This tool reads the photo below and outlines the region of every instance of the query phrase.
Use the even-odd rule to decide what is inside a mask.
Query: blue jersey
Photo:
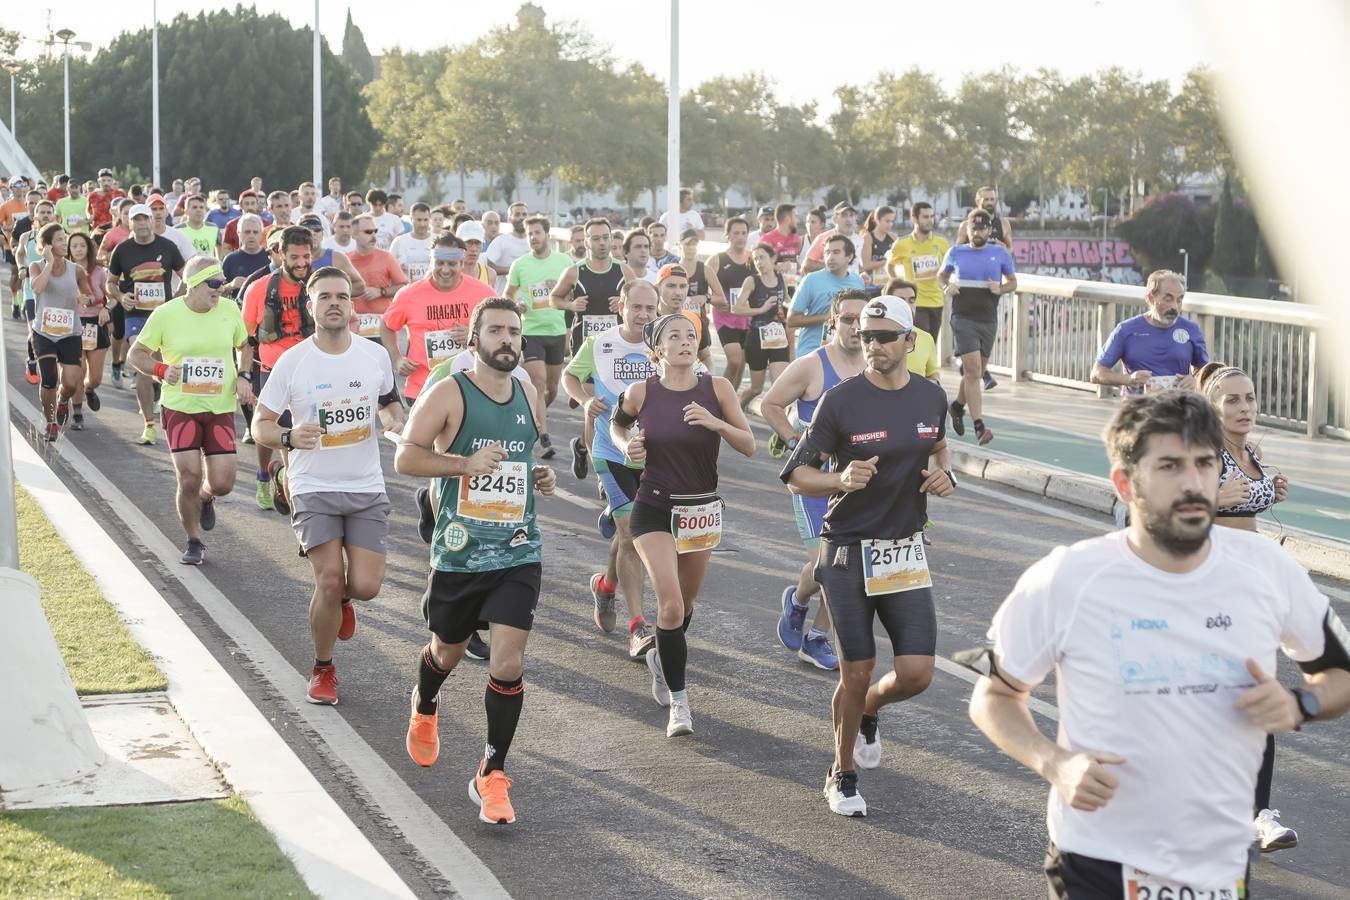
[[[623,463],[625,454],[614,445],[609,428],[610,418],[618,403],[618,398],[627,387],[660,373],[651,361],[647,347],[642,341],[632,342],[624,340],[620,333],[620,326],[615,326],[587,339],[568,367],[566,371],[584,383],[592,379],[595,395],[607,403],[607,413],[596,420],[592,453],[595,457],[616,463]]]
[[[857,273],[848,272],[842,277],[836,276],[826,268],[808,273],[799,281],[791,306],[791,311],[802,315],[811,316],[828,314],[834,297],[839,291],[851,288],[861,290],[865,287],[861,277]],[[796,356],[803,357],[819,348],[823,343],[825,323],[797,328]]]
[[[1004,276],[1015,276],[1015,265],[1009,252],[1000,245],[990,242],[979,248],[966,244],[958,244],[949,249],[939,271],[952,274],[960,291],[953,299],[952,309],[953,315],[973,321],[990,322],[996,321],[999,296],[990,291],[987,286],[988,282],[1000,283]]]
[[[1179,316],[1171,325],[1163,326],[1154,325],[1143,314],[1123,321],[1114,330],[1101,350],[1097,362],[1108,368],[1114,367],[1117,362],[1122,362],[1125,372],[1148,371],[1156,378],[1183,376],[1210,361],[1203,332],[1197,323]],[[1128,387],[1125,393],[1142,393],[1142,386]]]

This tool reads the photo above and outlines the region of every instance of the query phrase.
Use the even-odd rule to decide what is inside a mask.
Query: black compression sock
[[[436,713],[438,692],[453,670],[442,670],[432,657],[430,646],[426,646],[420,654],[417,679],[418,687],[417,713],[425,715]]]
[[[523,703],[523,678],[508,682],[500,681],[490,676],[485,693],[485,706],[488,724],[488,740],[484,758],[483,773],[503,769],[506,756],[515,734]]]
[[[656,644],[665,681],[670,692],[685,690],[685,673],[687,662],[687,643],[684,632],[680,628],[666,629],[658,627],[656,631]]]
[[[322,660],[315,658],[315,667],[321,667],[332,666],[333,662],[332,657],[326,660]]]
[[[878,716],[864,714],[861,721],[859,731],[862,736],[870,743],[876,739],[878,724]]]
[[[692,619],[692,612],[684,617],[681,628],[682,633],[687,633]]]

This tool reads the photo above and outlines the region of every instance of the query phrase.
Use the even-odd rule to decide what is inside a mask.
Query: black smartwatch
[[[281,437],[280,442],[283,449],[290,450],[294,449],[291,442],[291,430],[283,430]]]
[[[954,489],[958,483],[955,475],[953,469],[944,469],[945,473],[949,479],[952,486]]]
[[[1316,718],[1321,712],[1320,700],[1315,693],[1299,688],[1289,688],[1296,699],[1301,716],[1301,720],[1294,730],[1300,730],[1303,723]]]

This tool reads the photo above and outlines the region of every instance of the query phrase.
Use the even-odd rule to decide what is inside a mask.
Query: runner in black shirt
[[[857,790],[857,774],[852,765],[873,769],[881,760],[876,718],[880,707],[917,695],[928,687],[934,667],[936,625],[930,578],[921,531],[926,520],[926,494],[951,495],[956,481],[946,466],[945,395],[939,386],[910,374],[905,359],[914,346],[912,314],[906,302],[884,295],[864,306],[859,333],[868,365],[862,374],[841,382],[823,395],[808,430],[780,475],[792,491],[809,496],[829,496],[816,575],[833,619],[840,660],[840,681],[833,700],[836,751],[824,792],[832,811],[847,816],[866,816],[866,804]],[[871,629],[878,616],[888,633],[894,650],[894,669],[871,685],[876,649]],[[854,748],[861,724],[864,741]],[[820,470],[828,459],[829,472]]]

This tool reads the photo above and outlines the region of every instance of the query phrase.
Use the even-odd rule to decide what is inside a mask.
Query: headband
[[[1227,365],[1212,371],[1205,379],[1201,389],[1209,399],[1213,400],[1212,392],[1216,392],[1215,386],[1225,379],[1235,375],[1247,377],[1247,373],[1242,369],[1238,367]]]
[[[194,288],[213,278],[217,278],[224,279],[223,269],[219,263],[215,263],[198,272],[187,277],[186,281],[189,288]]]
[[[649,349],[655,349],[659,342],[663,332],[671,323],[680,320],[689,321],[682,313],[674,313],[664,315],[654,321],[644,326],[644,339]]]
[[[462,261],[466,255],[464,249],[453,247],[436,247],[433,251],[433,260],[438,262],[440,261],[455,262]]]

